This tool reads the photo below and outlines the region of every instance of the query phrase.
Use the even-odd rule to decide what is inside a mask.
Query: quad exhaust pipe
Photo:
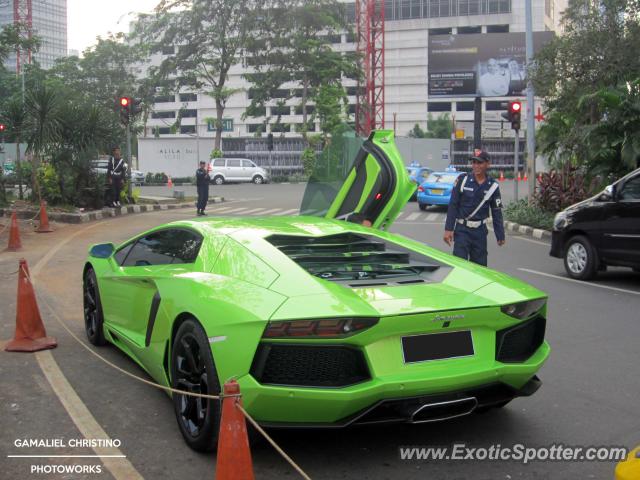
[[[422,405],[414,411],[410,418],[409,423],[424,423],[444,421],[468,415],[474,411],[478,405],[478,401],[474,396],[465,398],[442,402],[432,403]]]

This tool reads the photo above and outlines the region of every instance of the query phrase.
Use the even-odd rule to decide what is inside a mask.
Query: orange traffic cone
[[[503,171],[500,171],[499,182],[504,182],[505,180],[504,174]]]
[[[173,187],[173,183],[171,177],[168,177],[167,187],[170,188],[172,188]]]
[[[53,232],[49,225],[48,216],[46,210],[46,204],[44,201],[40,201],[40,223],[38,229],[35,231],[38,233],[46,233]]]
[[[516,181],[520,181],[522,180],[521,175],[520,171],[519,173],[518,171],[518,177],[517,175]]]
[[[16,327],[14,339],[6,345],[5,350],[13,352],[33,352],[41,350],[55,348],[57,345],[55,338],[46,336],[46,332],[41,318],[36,299],[34,290],[30,278],[27,263],[25,259],[20,259],[19,268],[16,319]]]
[[[224,384],[224,397],[222,401],[222,413],[218,444],[216,468],[216,480],[254,480],[254,475],[246,425],[244,415],[235,405],[241,405],[240,390],[237,380],[230,380]]]
[[[522,179],[524,181],[528,181],[528,179],[526,171],[525,170],[524,175]]]
[[[9,235],[9,240],[8,244],[7,251],[17,251],[22,248],[19,229],[16,212],[14,211],[12,214]]]

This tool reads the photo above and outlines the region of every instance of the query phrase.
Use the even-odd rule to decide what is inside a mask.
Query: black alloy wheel
[[[191,318],[183,322],[180,326],[173,343],[171,358],[171,375],[173,388],[192,393],[211,395],[219,395],[221,390],[208,340],[203,329],[195,319]],[[192,449],[205,452],[215,450],[217,443],[221,411],[221,401],[173,393],[174,408],[179,427],[186,442]]]
[[[101,346],[106,344],[103,329],[103,314],[97,280],[94,270],[90,267],[85,273],[83,283],[83,304],[85,327],[86,334],[89,341],[94,345]]]

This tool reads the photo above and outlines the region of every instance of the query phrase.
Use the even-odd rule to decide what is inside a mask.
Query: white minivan
[[[211,180],[214,184],[219,185],[228,182],[252,182],[256,184],[268,183],[269,179],[267,172],[252,161],[248,159],[240,158],[215,158],[210,161],[208,169]]]

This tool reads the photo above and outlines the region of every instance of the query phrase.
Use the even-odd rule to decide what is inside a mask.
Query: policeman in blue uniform
[[[490,161],[489,155],[484,151],[477,151],[471,159],[472,165],[472,173],[460,175],[456,181],[452,193],[448,209],[445,227],[444,241],[449,245],[454,244],[453,254],[457,256],[484,266],[487,266],[487,239],[488,231],[486,223],[490,213],[493,220],[494,232],[499,246],[505,245],[505,237],[502,212],[502,204],[498,182],[486,174]]]

